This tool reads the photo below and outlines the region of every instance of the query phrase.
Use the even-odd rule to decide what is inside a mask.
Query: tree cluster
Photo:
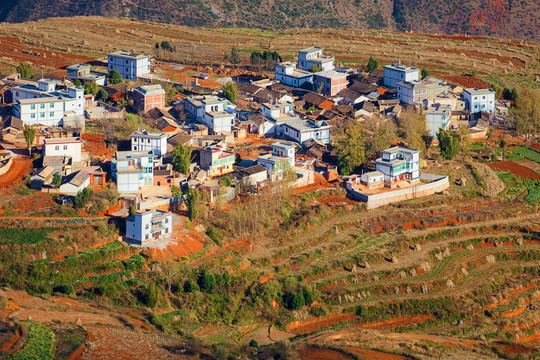
[[[256,51],[252,51],[250,56],[250,60],[251,64],[259,67],[263,66],[267,70],[273,70],[275,63],[283,61],[277,50],[273,52],[268,50],[266,50],[262,52]]]

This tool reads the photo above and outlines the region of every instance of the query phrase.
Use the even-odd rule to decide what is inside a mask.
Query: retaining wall
[[[351,195],[355,200],[362,201],[367,203],[367,208],[371,209],[392,203],[432,195],[437,192],[441,192],[449,187],[449,180],[448,176],[444,176],[424,173],[419,176],[421,180],[433,181],[426,184],[421,183],[413,187],[389,191],[382,193],[370,195],[356,191],[356,190],[351,191]]]
[[[0,176],[5,174],[10,168],[12,164],[14,158],[10,157],[6,164],[4,166],[0,167]]]

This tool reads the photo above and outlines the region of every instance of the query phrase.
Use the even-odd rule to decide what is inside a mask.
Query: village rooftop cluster
[[[148,55],[117,51],[91,64],[77,64],[67,67],[67,77],[23,79],[18,73],[2,77],[3,121],[2,136],[3,142],[17,147],[25,144],[25,127],[35,128],[35,137],[30,145],[43,154],[42,166],[31,175],[31,188],[59,195],[58,201],[70,202],[87,187],[100,188],[113,181],[120,196],[120,208],[112,215],[126,218],[126,241],[139,245],[171,235],[173,215],[163,208],[177,208],[186,198],[177,189],[196,188],[207,194],[209,201],[229,200],[246,191],[253,196],[286,179],[289,187],[302,187],[315,184],[315,174],[322,174],[326,179],[346,188],[352,198],[367,203],[368,208],[443,191],[449,186],[448,177],[420,173],[419,150],[398,146],[382,151],[380,157],[371,163],[371,171],[346,177],[337,176],[336,152],[332,145],[335,126],[345,119],[361,121],[377,116],[383,119],[396,119],[406,107],[426,115],[427,132],[434,137],[440,129],[451,129],[465,124],[473,137],[485,136],[491,123],[504,120],[508,113],[508,104],[496,99],[493,89],[462,88],[431,76],[422,77],[420,69],[397,62],[364,74],[355,69],[335,66],[335,59],[318,46],[298,51],[298,61],[276,62],[274,78],[246,75],[208,81],[205,73],[196,80],[182,82],[165,78],[159,70],[164,65],[182,69],[180,65],[160,63]],[[128,108],[146,121],[130,135],[129,145],[109,156],[92,157],[85,149],[84,134],[98,121],[124,120]],[[172,164],[174,148],[180,145],[194,149],[194,158],[186,174],[179,173]],[[225,98],[223,86],[233,83],[237,88],[237,97],[234,102]],[[87,94],[81,84],[94,83],[101,88],[99,95]],[[3,151],[1,174],[9,171],[11,152]],[[108,83],[110,72],[118,72],[122,80],[117,84]],[[180,89],[171,96],[164,88]]]

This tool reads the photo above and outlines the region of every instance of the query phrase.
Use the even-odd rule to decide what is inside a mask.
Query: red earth
[[[496,169],[510,172],[515,175],[520,177],[537,180],[540,180],[540,174],[539,174],[528,168],[511,161],[506,160],[506,161],[490,163],[487,165]]]

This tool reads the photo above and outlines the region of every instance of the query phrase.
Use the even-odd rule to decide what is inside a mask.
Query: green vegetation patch
[[[54,335],[53,331],[43,324],[32,322],[26,323],[26,325],[28,332],[28,336],[26,337],[24,346],[18,351],[8,358],[11,360],[21,360],[38,359],[42,360],[53,359]]]
[[[4,227],[0,227],[0,245],[13,244],[34,244],[48,240],[52,240],[48,237],[48,233],[59,230],[59,228],[20,228]]]
[[[522,147],[510,150],[512,153],[519,156],[535,162],[540,164],[540,152],[538,152],[529,148],[523,147]]]
[[[539,200],[540,198],[540,181],[538,180],[536,181],[527,179],[529,180],[524,180],[524,184],[528,191],[528,195],[524,198],[525,201],[530,202],[535,202]]]

